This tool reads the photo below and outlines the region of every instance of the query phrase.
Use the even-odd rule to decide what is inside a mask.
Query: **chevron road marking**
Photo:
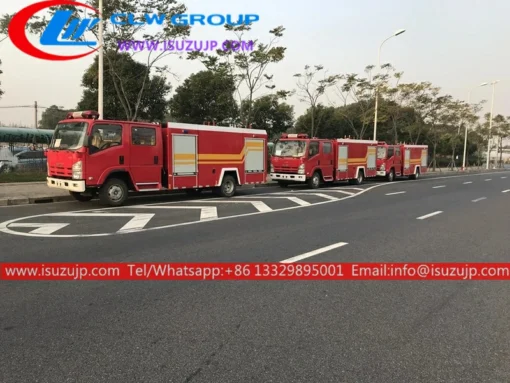
[[[266,212],[273,211],[273,209],[268,206],[268,205],[261,201],[242,201],[238,200],[220,201],[214,200],[216,201],[212,201],[212,203],[227,203],[237,204],[246,203],[250,204],[256,208],[259,212]],[[207,202],[209,201],[186,201],[186,203],[202,203]],[[244,197],[239,197],[242,198]]]
[[[213,220],[218,218],[217,208],[213,206],[162,206],[140,205],[134,206],[126,206],[122,208],[139,209],[196,209],[200,209],[201,211],[200,221]]]
[[[256,196],[244,196],[241,198],[262,198],[281,199],[287,199],[301,206],[308,206],[313,204],[296,197],[270,196],[262,196],[258,195]]]
[[[69,223],[13,223],[8,226],[11,228],[17,227],[20,228],[28,227],[33,228],[37,228],[29,232],[31,234],[51,234],[69,225]]]
[[[119,232],[132,231],[140,230],[144,228],[147,224],[154,216],[156,214],[143,214],[121,213],[87,213],[73,212],[69,213],[63,212],[65,213],[55,213],[47,214],[47,216],[55,216],[62,217],[60,216],[75,217],[132,217],[132,219],[119,230]]]
[[[297,192],[291,194],[298,195],[314,195],[323,198],[331,200],[338,200],[338,198],[321,193],[304,193]]]

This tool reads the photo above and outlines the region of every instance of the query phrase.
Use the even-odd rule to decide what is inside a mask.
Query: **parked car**
[[[47,168],[47,160],[45,156],[43,150],[25,150],[16,154],[9,159],[4,158],[0,160],[0,173],[6,173],[14,171],[45,171]]]

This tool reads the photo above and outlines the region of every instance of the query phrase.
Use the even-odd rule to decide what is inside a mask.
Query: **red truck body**
[[[393,181],[395,177],[406,176],[412,179],[417,179],[422,174],[426,173],[428,169],[428,145],[413,145],[405,144],[389,145],[384,142],[379,142],[377,152],[377,175],[384,177],[389,181]]]
[[[376,163],[377,141],[346,139],[325,139],[309,138],[304,134],[283,134],[280,140],[276,143],[271,160],[271,179],[278,182],[283,187],[293,184],[306,182],[312,188],[317,188],[322,183],[330,183],[347,180],[352,184],[361,184],[365,178],[376,177],[377,173]]]
[[[99,120],[97,112],[88,111],[71,113],[57,125],[51,144],[46,153],[48,166],[47,186],[68,190],[78,201],[88,201],[98,195],[101,201],[111,206],[123,205],[129,191],[141,192],[184,189],[192,193],[211,188],[223,196],[232,197],[239,185],[265,183],[267,174],[267,132],[261,130],[174,123],[155,124],[124,121]]]

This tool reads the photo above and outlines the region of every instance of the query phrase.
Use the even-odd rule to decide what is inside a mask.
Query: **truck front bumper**
[[[376,175],[379,176],[386,176],[386,171],[377,171]]]
[[[291,174],[277,173],[271,173],[270,176],[272,181],[286,181],[305,182],[306,180],[306,175]]]
[[[85,180],[66,180],[48,177],[47,178],[47,186],[53,188],[62,189],[71,191],[76,192],[85,192],[86,188],[85,184]]]

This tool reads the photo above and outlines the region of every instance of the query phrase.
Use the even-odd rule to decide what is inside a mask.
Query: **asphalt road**
[[[0,382],[337,382],[510,382],[510,286],[505,282],[372,281],[296,282],[1,282],[0,287]],[[183,198],[137,200],[132,207],[105,210],[97,205],[70,203],[0,208],[0,218],[7,232],[0,232],[0,262],[277,262],[336,243],[345,241],[347,245],[307,259],[316,262],[507,262],[510,215],[510,171],[497,173],[422,179],[390,183],[368,183],[356,189],[344,187],[314,191],[275,188],[245,191],[232,204],[203,198],[194,202]],[[154,215],[139,232],[118,232],[132,219],[127,216],[111,216],[112,210]],[[104,216],[49,215],[87,209]],[[213,211],[202,207],[216,208],[217,220],[199,219]],[[47,223],[69,224],[52,233]],[[41,227],[18,225],[40,223]],[[14,227],[4,223],[16,219]],[[32,233],[42,227],[43,234]]]

